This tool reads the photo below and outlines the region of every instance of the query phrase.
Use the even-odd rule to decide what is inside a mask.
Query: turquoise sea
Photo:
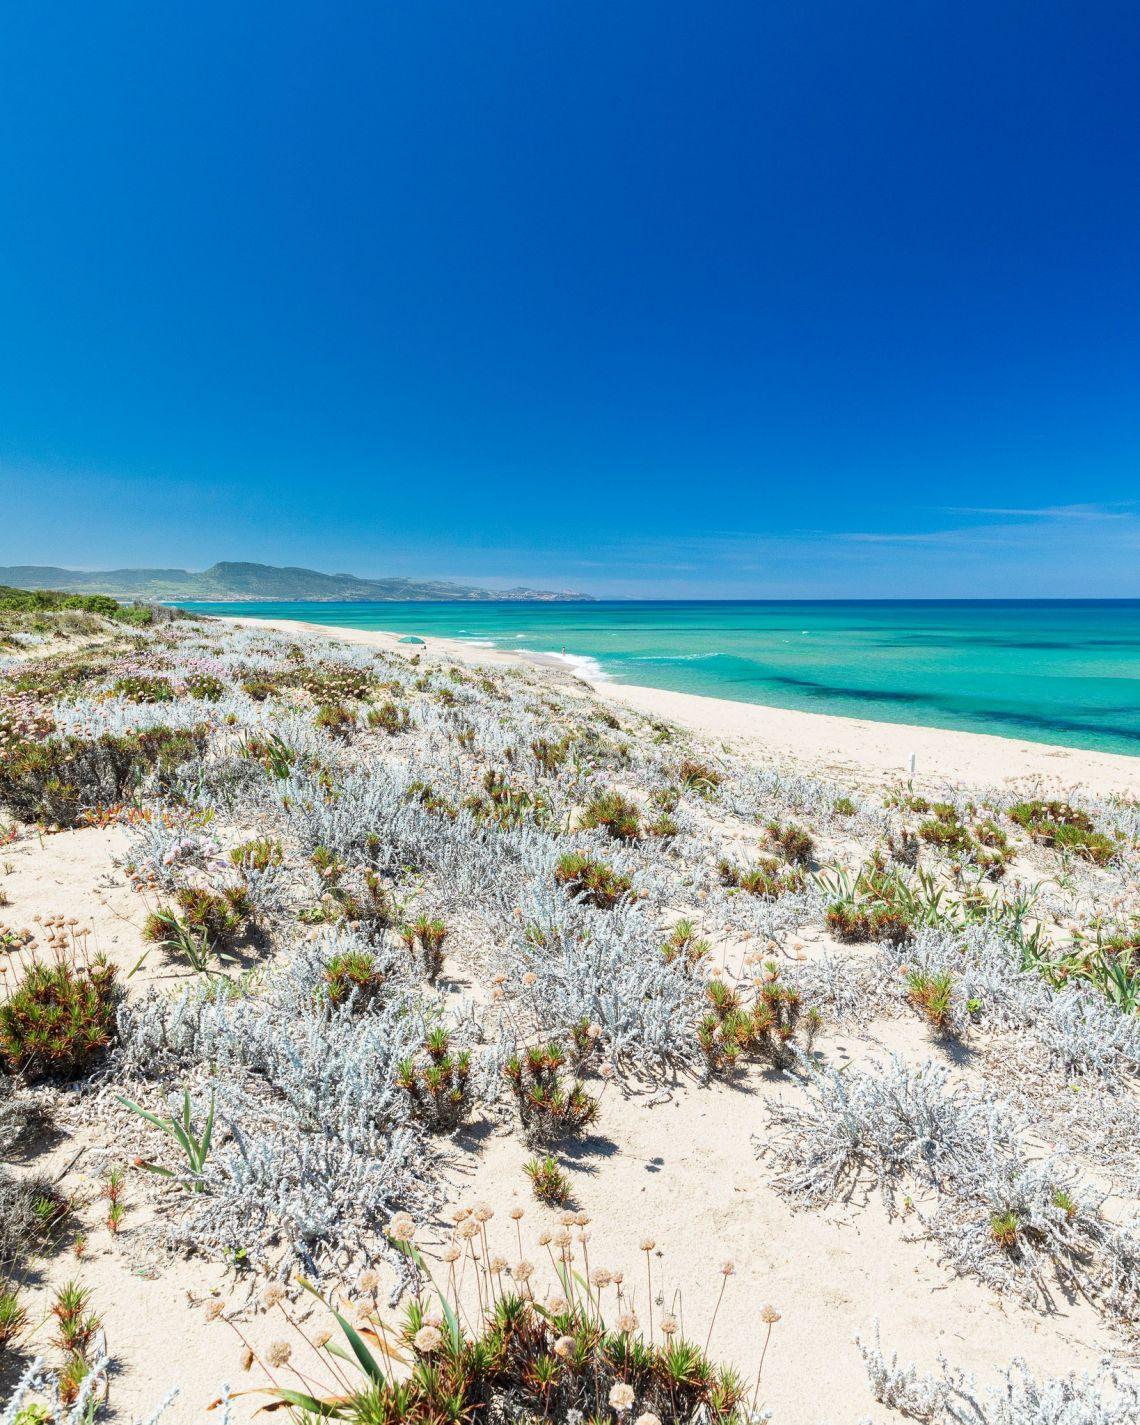
[[[476,644],[565,655],[591,676],[742,701],[878,720],[948,727],[1140,755],[1140,600],[1106,601],[739,602],[455,603],[186,603],[183,607],[205,613],[234,614],[464,639]]]

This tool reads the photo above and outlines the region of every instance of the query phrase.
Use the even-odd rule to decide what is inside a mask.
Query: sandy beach
[[[1036,786],[1057,790],[1080,786],[1095,794],[1140,796],[1140,758],[985,734],[804,712],[609,681],[588,682],[589,661],[482,646],[467,641],[434,637],[425,641],[424,656],[475,665],[547,667],[563,686],[587,683],[598,695],[649,716],[668,719],[693,732],[722,741],[740,754],[787,760],[815,773],[877,784],[909,778],[912,755],[915,785],[930,788],[946,783],[982,787]],[[268,620],[236,616],[225,621],[288,632],[294,630],[391,651],[410,652],[397,633],[348,629],[291,620]]]

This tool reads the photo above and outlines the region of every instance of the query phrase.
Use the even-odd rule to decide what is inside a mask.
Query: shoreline
[[[582,669],[593,661],[586,657],[491,647],[460,639],[429,637],[421,650],[467,664],[542,669],[600,697],[650,717],[663,717],[692,732],[723,743],[748,756],[762,755],[789,760],[816,774],[877,783],[907,779],[911,754],[915,756],[915,784],[961,783],[976,786],[1024,786],[1029,782],[1056,789],[1079,787],[1096,794],[1140,796],[1140,757],[976,732],[817,713],[586,677]],[[362,630],[288,619],[268,619],[238,615],[202,615],[245,626],[320,635],[348,643],[404,652],[399,632]]]

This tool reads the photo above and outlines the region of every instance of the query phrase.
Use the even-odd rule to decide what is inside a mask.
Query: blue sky
[[[85,5],[7,0],[0,24],[0,563],[186,565],[241,557],[368,574],[419,573],[627,595],[730,596],[1140,595],[1140,8],[1132,3],[625,3],[498,3]]]

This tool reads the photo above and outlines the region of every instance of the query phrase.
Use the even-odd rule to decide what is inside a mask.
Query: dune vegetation
[[[898,1418],[991,1425],[1087,1425],[1136,1420],[1140,1390],[1124,1369],[1140,1327],[1140,1135],[1136,1132],[1140,1062],[1140,805],[1071,788],[840,785],[794,766],[760,762],[614,705],[561,672],[460,663],[432,649],[387,650],[68,600],[0,611],[0,1025],[0,1371],[9,1425],[150,1415],[177,1386],[170,1417],[248,1418],[261,1406],[360,1423],[537,1420],[657,1422]]]

